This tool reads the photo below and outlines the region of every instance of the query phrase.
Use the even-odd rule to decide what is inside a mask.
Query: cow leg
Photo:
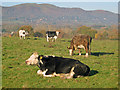
[[[56,42],[56,38],[54,38],[54,42]]]
[[[91,49],[89,44],[89,55],[91,55]]]
[[[79,56],[81,56],[81,52],[79,48]]]
[[[24,38],[25,40],[25,35]]]
[[[69,52],[72,57],[73,54],[73,49],[69,49]]]
[[[54,36],[55,41],[56,43],[57,36]]]
[[[55,77],[53,74],[49,75],[45,75],[45,74],[42,76],[47,77]]]
[[[75,67],[72,67],[71,71],[69,72],[71,73],[65,74],[60,75],[60,78],[67,79],[73,78],[73,76],[75,73],[73,71]]]
[[[88,57],[88,47],[86,45],[85,50],[86,48],[86,53],[85,57]]]
[[[56,39],[54,39],[54,42],[56,42]]]
[[[47,42],[49,42],[49,37],[47,37]]]
[[[52,38],[52,42],[54,42],[54,38]]]
[[[43,72],[40,70],[38,70],[37,73],[38,75],[42,75]]]
[[[88,57],[88,53],[86,53],[85,57]]]
[[[43,73],[42,73],[44,77],[54,77],[55,76],[54,73],[53,74],[50,70],[49,72],[47,68],[44,72],[43,70]]]
[[[75,67],[72,67],[72,68],[68,77],[66,78],[68,79],[73,78],[73,76],[75,73],[73,71]]]

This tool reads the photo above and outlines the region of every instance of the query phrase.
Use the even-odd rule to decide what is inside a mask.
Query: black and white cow
[[[23,38],[25,39],[25,36],[28,35],[28,32],[24,30],[19,30],[19,35],[20,39]]]
[[[68,47],[70,55],[73,55],[73,51],[79,49],[79,55],[81,55],[80,49],[83,48],[86,52],[86,57],[88,57],[88,52],[90,55],[91,51],[90,46],[92,39],[89,35],[79,34],[77,35],[76,35],[72,38],[71,42],[70,47]]]
[[[47,31],[46,34],[47,42],[49,42],[49,39],[52,39],[52,43],[55,39],[55,42],[57,38],[60,33],[59,31]]]
[[[37,71],[37,74],[43,75],[45,77],[52,77],[59,76],[63,78],[69,79],[72,78],[76,78],[81,76],[85,76],[89,75],[90,69],[88,66],[80,62],[80,61],[68,58],[57,57],[53,56],[48,56],[38,55],[37,51],[36,53],[33,53],[27,61],[26,59],[26,64],[28,65],[32,65],[36,64],[39,68],[40,70]]]

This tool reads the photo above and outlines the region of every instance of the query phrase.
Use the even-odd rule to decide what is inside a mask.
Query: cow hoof
[[[40,71],[39,69],[37,72],[38,75],[41,75],[42,73],[41,69]]]

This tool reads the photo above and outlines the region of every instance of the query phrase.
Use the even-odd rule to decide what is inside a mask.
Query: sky
[[[3,2],[52,2],[50,1],[55,2],[119,2],[119,0],[0,0],[1,2],[5,1]]]
[[[118,12],[118,1],[120,0],[4,0],[4,2],[0,0],[2,3],[1,2],[2,6],[3,6],[7,7],[20,4],[25,3],[33,3],[42,4],[44,3],[51,4],[55,5],[59,7],[76,8],[81,8],[85,10],[105,10],[110,11],[116,13]]]

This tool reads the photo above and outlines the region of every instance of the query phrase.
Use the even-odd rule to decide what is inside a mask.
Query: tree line
[[[59,36],[57,37],[62,38],[72,38],[74,35],[79,34],[86,34],[90,36],[95,39],[118,39],[118,32],[117,27],[116,25],[110,26],[112,27],[106,28],[105,26],[98,29],[96,29],[92,27],[85,26],[83,25],[84,26],[79,26],[75,28],[75,27],[73,28],[69,26],[59,27],[54,26],[56,25],[38,25],[34,26],[28,25],[24,25],[20,26],[15,26],[13,30],[14,32],[15,30],[15,32],[14,36],[18,36],[18,31],[21,30],[27,30],[25,31],[29,32],[29,36],[32,37],[46,37],[46,31],[50,30],[51,31],[55,31],[57,30],[61,32]],[[9,34],[12,30],[9,31],[8,29],[10,29],[10,27],[8,28],[5,27],[7,26],[3,27],[2,32],[4,37],[4,34]]]

